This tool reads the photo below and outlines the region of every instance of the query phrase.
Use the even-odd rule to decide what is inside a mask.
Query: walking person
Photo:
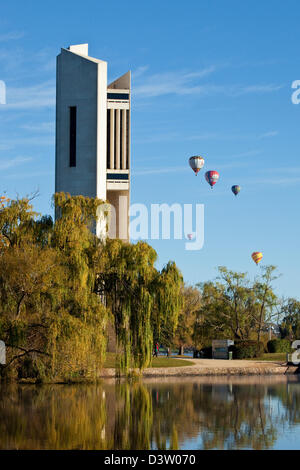
[[[158,357],[159,348],[159,344],[157,343],[155,343],[153,354],[153,356]]]

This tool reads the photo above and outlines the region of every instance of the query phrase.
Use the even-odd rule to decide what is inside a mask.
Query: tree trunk
[[[184,349],[183,345],[180,345],[179,348],[178,355],[184,355]]]

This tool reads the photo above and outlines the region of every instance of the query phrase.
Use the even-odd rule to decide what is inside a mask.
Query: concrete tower
[[[128,72],[107,86],[107,62],[88,56],[88,44],[72,45],[67,49],[62,49],[57,58],[56,131],[56,154],[55,191],[100,198],[109,202],[112,206],[109,228],[109,237],[129,240],[129,208],[130,186],[130,108],[131,74]],[[96,228],[96,232],[99,237],[106,237],[106,221],[99,219]]]

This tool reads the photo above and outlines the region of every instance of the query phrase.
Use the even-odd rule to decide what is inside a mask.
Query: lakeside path
[[[155,368],[144,369],[142,376],[145,377],[181,377],[210,376],[255,375],[276,375],[293,374],[297,373],[298,367],[294,366],[287,366],[285,363],[277,361],[271,362],[267,361],[243,360],[230,360],[208,359],[194,359],[184,358],[184,360],[190,362],[191,366]],[[115,377],[115,369],[109,368],[111,369],[104,369],[100,377]]]

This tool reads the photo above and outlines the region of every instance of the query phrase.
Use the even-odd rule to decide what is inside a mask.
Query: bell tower
[[[105,220],[98,220],[95,233],[101,238],[109,237],[129,240],[130,163],[130,129],[131,73],[127,72],[107,86],[107,62],[88,56],[88,44],[72,45],[67,49],[62,49],[57,58],[56,93],[56,152],[55,191],[98,198],[110,203],[112,207],[108,233],[106,228],[107,224]]]

